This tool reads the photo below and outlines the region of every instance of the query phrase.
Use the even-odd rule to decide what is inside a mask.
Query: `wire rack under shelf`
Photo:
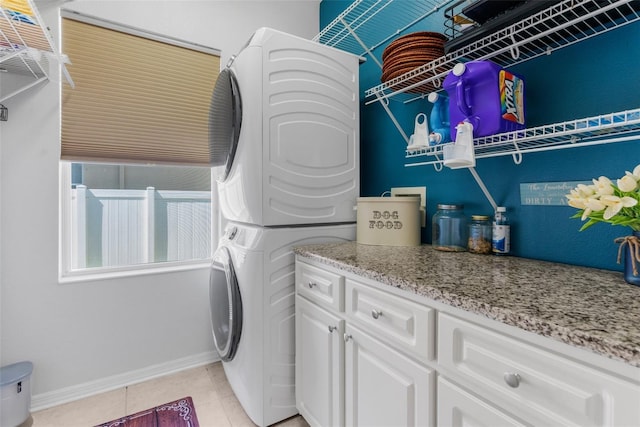
[[[593,145],[598,145],[635,139],[640,138],[640,109],[635,109],[568,121],[474,139],[475,158],[485,158],[509,155],[513,155],[516,163],[520,163],[522,154]],[[405,164],[406,166],[435,165],[441,164],[443,160],[443,148],[450,143],[409,151],[405,154],[407,158],[431,157],[430,160]]]
[[[374,97],[366,102],[368,104],[390,98],[427,83],[432,83],[437,87],[441,87],[443,79],[456,63],[470,60],[489,59],[504,67],[515,65],[581,41],[591,37],[640,20],[640,3],[636,0],[565,0],[533,15],[433,61],[425,64],[396,78],[366,90],[365,98]]]
[[[63,62],[62,57],[53,47],[53,42],[32,0],[11,0],[0,2],[0,71],[5,74],[17,77],[10,80],[14,83],[19,82],[17,89],[13,84],[6,84],[0,85],[0,102],[5,100],[41,82],[48,80],[48,70],[49,64],[47,54],[60,61],[62,71],[69,82],[73,87],[73,83]],[[13,91],[8,92],[7,87]]]
[[[339,15],[317,35],[312,40],[353,53],[360,56],[364,56],[411,26],[444,7],[453,0],[356,0]]]

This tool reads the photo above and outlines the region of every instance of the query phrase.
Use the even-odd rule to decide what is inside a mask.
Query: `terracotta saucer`
[[[448,39],[443,34],[431,32],[418,32],[416,33],[412,33],[398,38],[391,42],[384,50],[382,55],[383,59],[397,48],[406,44],[416,43],[420,43],[426,46],[430,46],[438,48],[444,46],[444,42]]]

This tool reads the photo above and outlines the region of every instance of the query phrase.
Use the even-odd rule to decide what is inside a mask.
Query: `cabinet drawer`
[[[437,387],[437,408],[438,426],[448,426],[455,427],[474,426],[481,427],[510,426],[525,427],[526,425],[470,393],[462,389],[451,383],[442,377],[439,377]]]
[[[435,311],[430,308],[349,279],[347,279],[345,285],[345,311],[350,321],[364,329],[376,338],[380,338],[414,355],[423,360],[433,360],[435,356]]]
[[[296,292],[324,307],[340,312],[344,310],[343,296],[344,282],[344,276],[327,271],[299,261],[296,261]]]
[[[512,408],[529,407],[533,412],[530,421],[535,418],[534,424],[574,425],[583,426],[640,425],[640,411],[637,406],[640,401],[640,387],[541,348],[528,344],[478,325],[441,313],[438,319],[438,360],[440,365],[448,369],[463,382],[480,394],[488,393]]]

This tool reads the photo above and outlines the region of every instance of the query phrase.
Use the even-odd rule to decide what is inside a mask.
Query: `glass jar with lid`
[[[432,216],[432,245],[434,249],[444,251],[467,251],[467,235],[468,231],[466,218],[463,211],[464,205],[460,204],[438,204],[436,213]]]
[[[490,217],[486,215],[472,215],[469,225],[469,235],[467,248],[469,252],[480,254],[492,254],[492,224],[490,221]]]

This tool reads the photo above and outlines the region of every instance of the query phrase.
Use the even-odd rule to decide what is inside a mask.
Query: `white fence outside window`
[[[98,189],[89,189],[83,185],[78,185],[72,192],[72,216],[73,232],[72,269],[121,266],[150,263],[202,259],[211,257],[211,193],[207,191],[158,191],[149,186],[146,190]]]

